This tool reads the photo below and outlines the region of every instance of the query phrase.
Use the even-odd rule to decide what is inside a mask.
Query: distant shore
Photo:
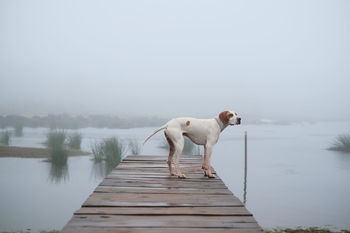
[[[25,127],[34,128],[43,127],[41,128],[60,129],[79,129],[92,127],[93,128],[116,128],[123,129],[149,127],[157,127],[165,123],[172,118],[168,117],[146,116],[136,116],[124,117],[109,115],[85,115],[87,116],[80,115],[76,116],[67,114],[51,114],[44,116],[3,115],[0,114],[0,130],[7,128],[23,129]],[[252,117],[247,116],[243,119],[245,124],[260,125],[268,124],[279,125],[289,125],[295,123],[314,123],[318,121],[344,121],[345,119],[332,120],[330,119],[312,119],[308,118],[290,119],[277,119],[263,118],[251,116]],[[209,118],[204,116],[203,116],[203,118]]]
[[[8,157],[29,158],[47,158],[51,155],[50,154],[49,150],[46,148],[35,148],[25,147],[5,146],[0,146],[0,157]],[[92,154],[90,152],[76,151],[68,151],[68,155],[71,156],[80,156]]]

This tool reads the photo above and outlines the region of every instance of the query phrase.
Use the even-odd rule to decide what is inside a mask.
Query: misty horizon
[[[165,118],[188,116],[209,118],[224,110],[237,111],[243,119],[330,120],[350,120],[350,108],[346,107],[350,94],[350,2],[346,1],[189,1],[106,1],[102,2],[88,1],[66,1],[52,2],[37,0],[33,1],[1,1],[0,6],[0,115],[16,114],[25,115],[67,114],[76,115],[155,116]]]

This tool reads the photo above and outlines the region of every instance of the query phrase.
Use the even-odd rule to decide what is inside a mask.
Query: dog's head
[[[219,114],[219,119],[224,123],[222,124],[229,125],[237,125],[241,124],[241,118],[239,117],[238,116],[236,112],[232,111],[224,111]]]

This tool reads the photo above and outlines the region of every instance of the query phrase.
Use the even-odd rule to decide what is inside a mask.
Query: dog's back
[[[181,118],[176,118],[171,120],[166,124],[167,126],[167,130],[171,130],[173,129],[180,130],[182,135],[189,137],[193,142],[199,145],[204,145],[208,139],[208,136],[213,135],[217,135],[221,132],[215,120],[213,119],[200,119],[188,117],[183,117]]]

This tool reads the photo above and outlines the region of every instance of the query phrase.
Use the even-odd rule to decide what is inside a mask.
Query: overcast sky
[[[37,114],[56,113],[89,114],[151,115],[164,117],[187,116],[212,116],[223,110],[230,109],[237,111],[243,117],[284,118],[327,118],[350,119],[350,1],[324,0],[275,1],[193,0],[104,1],[38,0],[32,1],[0,0],[0,114]]]

